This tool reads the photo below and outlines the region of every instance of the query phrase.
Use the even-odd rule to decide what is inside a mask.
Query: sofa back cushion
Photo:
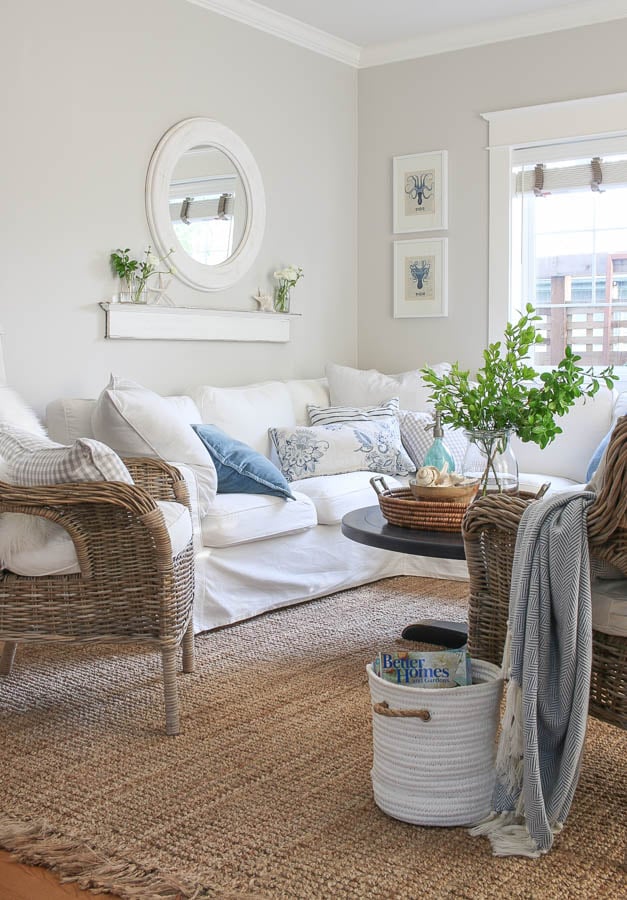
[[[269,458],[270,454],[270,446],[267,429],[272,426],[285,427],[296,425],[296,420],[290,390],[285,382],[270,381],[239,387],[225,387],[201,386],[192,391],[192,396],[198,406],[202,423],[216,426],[231,437],[248,445],[258,452]]]
[[[616,393],[602,386],[594,398],[579,398],[566,415],[556,420],[564,432],[557,435],[554,441],[543,450],[535,444],[522,442],[516,435],[512,439],[512,447],[516,456],[520,472],[563,476],[571,479],[577,483],[585,483],[588,465],[599,442],[610,428]]]
[[[331,404],[335,406],[367,407],[383,403],[395,397],[399,397],[399,405],[401,410],[426,410],[430,408],[429,399],[432,389],[424,381],[418,369],[395,375],[387,375],[374,369],[366,370],[357,369],[328,362],[326,368]],[[439,375],[450,370],[450,363],[440,363],[432,366]]]

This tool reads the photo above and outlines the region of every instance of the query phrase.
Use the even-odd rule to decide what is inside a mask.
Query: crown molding
[[[569,6],[467,27],[447,30],[410,39],[405,41],[371,45],[362,48],[359,67],[366,68],[504,41],[590,25],[627,17],[627,6],[624,0],[586,0]]]
[[[271,9],[253,0],[186,0],[191,3],[356,68],[367,68],[515,39],[627,18],[626,0],[587,0],[559,8],[461,28],[446,29],[440,32],[418,36],[405,41],[374,44],[362,47]]]
[[[358,68],[362,49],[357,45],[342,39],[250,0],[187,0],[191,3],[240,22],[348,65]]]

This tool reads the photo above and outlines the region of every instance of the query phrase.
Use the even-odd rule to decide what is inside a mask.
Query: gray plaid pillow
[[[118,455],[106,445],[93,439],[79,439],[70,446],[61,445],[51,441],[47,438],[9,425],[1,425],[0,430],[0,459],[4,460],[3,475],[5,480],[17,486],[27,487],[43,485],[95,481],[116,481],[132,484],[133,480],[128,470]]]
[[[433,429],[426,426],[433,425],[433,414],[425,412],[401,411],[399,415],[401,437],[403,445],[416,468],[420,468],[423,464],[426,453],[433,443]],[[456,472],[461,472],[463,460],[469,443],[463,431],[448,425],[443,426],[444,435],[443,439],[454,459]]]

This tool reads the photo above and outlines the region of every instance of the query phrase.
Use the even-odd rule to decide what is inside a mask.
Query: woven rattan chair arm
[[[477,540],[485,529],[491,529],[516,533],[522,516],[530,501],[521,497],[504,494],[489,494],[474,501],[468,508],[462,522],[462,534],[464,539]]]
[[[156,500],[176,501],[190,508],[189,492],[184,478],[177,468],[161,460],[144,457],[133,457],[131,458],[124,458],[124,462],[136,484],[141,486]]]
[[[87,578],[110,577],[110,572],[118,568],[130,570],[140,556],[144,567],[148,558],[155,571],[165,571],[172,568],[171,542],[162,512],[154,499],[141,487],[118,482],[91,482],[23,488],[0,482],[0,513],[18,513],[42,517],[59,525],[67,531],[74,544],[82,575]]]
[[[588,512],[587,526],[591,553],[617,567],[627,576],[627,415],[620,418],[613,432],[606,454],[602,486]]]
[[[19,512],[43,515],[35,508],[46,509],[102,503],[122,507],[139,516],[145,515],[158,508],[155,499],[141,487],[120,482],[88,482],[22,487],[0,482],[0,512]]]

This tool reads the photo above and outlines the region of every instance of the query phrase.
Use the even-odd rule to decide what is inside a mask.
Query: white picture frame
[[[394,241],[394,318],[423,317],[446,317],[448,313],[448,238],[433,238],[402,241]]]
[[[430,230],[445,230],[448,226],[447,170],[448,166],[447,151],[442,150],[426,153],[405,155],[393,158],[393,233],[416,232]]]

